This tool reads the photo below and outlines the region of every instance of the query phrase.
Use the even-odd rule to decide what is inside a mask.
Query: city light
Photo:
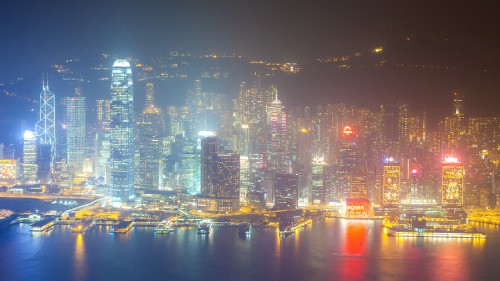
[[[65,5],[27,5],[5,0],[0,15],[3,42],[0,72],[0,242],[0,280],[88,280],[102,278],[116,280],[301,280],[494,280],[500,271],[494,264],[500,256],[500,186],[500,88],[498,67],[500,42],[496,26],[498,9],[491,3],[425,3],[418,1],[409,5],[351,4],[271,1],[154,1],[150,2],[106,0],[104,5],[77,0]]]
[[[444,163],[459,163],[458,158],[454,157],[445,157]]]

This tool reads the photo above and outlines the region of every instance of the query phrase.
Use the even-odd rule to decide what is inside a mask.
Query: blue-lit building
[[[111,97],[110,112],[110,177],[112,204],[118,206],[132,199],[134,194],[133,190],[134,182],[134,136],[133,132],[134,126],[133,85],[131,65],[127,60],[119,59],[114,62],[112,73]]]
[[[71,172],[80,173],[83,171],[83,164],[85,155],[86,133],[86,115],[85,108],[86,110],[85,97],[79,95],[74,97],[66,97],[64,102],[65,106],[65,112],[67,131],[66,130],[67,158],[67,164]]]

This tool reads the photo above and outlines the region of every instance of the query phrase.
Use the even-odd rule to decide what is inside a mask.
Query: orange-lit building
[[[10,186],[14,184],[16,180],[17,176],[17,165],[16,160],[8,159],[4,160],[0,160],[0,186],[7,185],[5,186]]]
[[[342,203],[342,210],[345,214],[346,219],[347,218],[367,218],[372,216],[373,214],[372,209],[372,205],[369,199],[365,198],[346,198]]]
[[[441,197],[441,202],[443,207],[450,208],[462,208],[464,199],[463,195],[464,185],[464,165],[459,162],[457,158],[450,157],[445,159],[442,166],[442,174]]]
[[[384,171],[383,176],[383,208],[396,208],[399,206],[400,202],[401,185],[400,182],[400,166],[390,161],[386,166],[385,164],[383,171]]]

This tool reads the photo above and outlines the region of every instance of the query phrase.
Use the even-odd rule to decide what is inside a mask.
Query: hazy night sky
[[[498,62],[500,45],[499,26],[492,1],[461,4],[456,1],[227,1],[41,1],[11,1],[2,4],[0,11],[0,29],[2,36],[1,64],[29,60],[42,61],[46,58],[55,58],[107,51],[126,54],[147,56],[161,54],[173,48],[198,52],[235,52],[250,56],[260,56],[281,59],[298,60],[351,51],[355,49],[381,45],[407,36],[427,40],[441,40],[445,38],[457,44],[457,48],[467,53],[471,58]]]
[[[317,58],[361,51],[368,51],[379,46],[387,47],[390,62],[457,65],[462,71],[445,75],[431,73],[383,71],[375,73],[352,73],[332,79],[321,73],[304,73],[302,77],[281,88],[290,98],[284,102],[302,101],[323,102],[347,101],[362,105],[381,103],[379,99],[400,99],[415,104],[417,110],[438,111],[448,105],[452,90],[460,90],[466,93],[468,109],[474,114],[496,115],[500,106],[500,26],[494,1],[480,1],[463,3],[459,1],[211,1],[41,1],[33,0],[3,2],[0,8],[0,80],[12,79],[31,71],[37,75],[56,62],[73,57],[93,57],[104,52],[125,56],[145,58],[167,54],[172,50],[188,51],[196,53],[235,53],[254,58],[299,62],[306,66]],[[406,38],[411,38],[411,47],[399,48]],[[33,90],[35,97],[39,92],[39,86]]]

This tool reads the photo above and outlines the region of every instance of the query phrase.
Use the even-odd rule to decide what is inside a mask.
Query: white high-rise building
[[[26,184],[33,184],[37,183],[38,168],[37,161],[37,137],[35,133],[31,131],[25,131],[23,137],[24,137],[23,152],[23,165],[22,163],[23,171],[23,182]]]
[[[133,135],[134,123],[133,88],[132,70],[129,62],[123,59],[119,59],[114,62],[112,72],[110,115],[111,119],[110,126],[110,181],[112,194],[112,204],[118,206],[132,199],[134,195],[133,189],[134,183],[134,133]]]
[[[70,171],[77,173],[83,172],[83,166],[85,154],[86,126],[85,97],[78,96],[74,97],[65,97],[65,111],[67,130],[66,136],[67,140],[67,164]]]

